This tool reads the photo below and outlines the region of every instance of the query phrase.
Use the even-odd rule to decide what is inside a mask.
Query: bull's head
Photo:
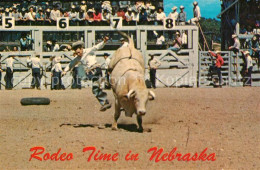
[[[126,97],[129,99],[127,100],[133,99],[135,105],[136,111],[138,115],[142,115],[142,116],[146,114],[146,105],[148,101],[149,100],[153,100],[155,99],[155,95],[154,92],[150,91],[149,91],[146,89],[134,89],[136,90],[131,89],[127,94]]]

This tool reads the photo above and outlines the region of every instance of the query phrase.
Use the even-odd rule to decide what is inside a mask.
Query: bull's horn
[[[128,95],[126,95],[129,100],[132,96],[133,98],[134,93],[135,95],[135,90],[131,89],[127,94]]]
[[[149,100],[154,100],[155,99],[155,95],[153,91],[149,91]]]

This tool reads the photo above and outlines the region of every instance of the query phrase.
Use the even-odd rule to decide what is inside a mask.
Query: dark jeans
[[[150,80],[152,84],[152,87],[155,88],[156,88],[156,69],[150,69]]]
[[[33,68],[32,71],[32,75],[33,77],[31,85],[32,88],[35,88],[36,85],[36,88],[39,88],[41,84],[41,81],[40,68]]]
[[[73,82],[71,88],[74,89],[81,89],[81,78],[79,78],[78,73],[78,67],[74,67],[73,72],[73,81],[72,79]]]
[[[108,71],[107,69],[105,73],[106,79],[106,83],[105,87],[108,89],[112,88],[111,87],[109,76]]]
[[[211,77],[212,79],[213,77],[213,75],[217,73],[218,76],[219,86],[223,85],[222,84],[222,78],[221,67],[219,68],[215,66],[210,66],[209,70],[209,74]]]
[[[13,70],[12,72],[11,68],[7,67],[6,74],[6,89],[12,89],[13,87]]]
[[[248,71],[245,77],[245,85],[247,86],[251,86],[252,82],[252,78],[251,74],[252,76],[252,71],[253,67],[249,67],[248,70]]]
[[[59,72],[53,71],[52,82],[52,89],[58,90],[61,89],[65,89],[63,84],[62,83],[61,76],[61,72]]]
[[[102,75],[102,71],[100,67],[98,67],[94,69],[88,74],[87,75],[87,79],[92,80],[92,92],[95,96],[101,105],[103,105],[107,103],[108,103],[107,97],[107,93],[102,90],[100,86]]]
[[[222,86],[222,79],[221,66],[220,68],[216,67],[217,72],[219,80],[219,86]]]

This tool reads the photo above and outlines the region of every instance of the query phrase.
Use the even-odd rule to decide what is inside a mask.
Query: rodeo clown
[[[101,90],[100,86],[101,78],[102,78],[102,74],[101,65],[97,63],[95,54],[94,52],[103,48],[108,40],[109,38],[110,37],[105,37],[103,41],[100,43],[90,48],[84,49],[84,42],[80,41],[78,41],[72,44],[72,50],[75,50],[76,55],[77,55],[75,59],[71,61],[69,65],[68,64],[64,70],[63,75],[65,75],[68,71],[72,70],[79,62],[78,68],[78,72],[79,76],[83,79],[92,80],[92,91],[93,93],[96,97],[101,105],[100,111],[104,111],[107,109],[111,108],[111,105],[107,99],[107,94]]]

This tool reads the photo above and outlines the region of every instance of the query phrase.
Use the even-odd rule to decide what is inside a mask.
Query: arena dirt
[[[0,132],[0,169],[7,169],[80,169],[260,169],[260,88],[234,88],[212,89],[187,89],[167,88],[154,90],[157,96],[156,100],[148,103],[147,112],[143,119],[143,128],[149,128],[152,132],[136,133],[136,117],[126,118],[122,113],[119,122],[119,131],[112,131],[111,126],[113,119],[114,107],[104,112],[99,112],[100,105],[94,97],[90,89],[57,91],[38,90],[24,90],[0,91]],[[207,154],[216,153],[216,161],[163,161],[157,162],[149,160],[152,154],[147,152],[152,147],[163,148],[165,154],[177,146],[177,152],[184,153],[200,153],[207,147]],[[30,161],[29,160],[32,153],[30,149],[37,146],[45,147],[45,153],[53,154],[61,147],[61,153],[73,153],[73,159],[69,161],[38,160],[34,158]],[[91,151],[83,152],[83,148],[93,146],[102,153],[119,154],[117,161],[94,161],[93,158],[88,162]],[[48,97],[52,100],[49,106],[21,106],[20,101],[24,97]],[[137,161],[126,161],[125,157],[130,149],[133,155],[139,153]],[[108,97],[114,104],[114,98],[112,93],[108,90]],[[105,125],[105,129],[98,129],[99,124]]]

